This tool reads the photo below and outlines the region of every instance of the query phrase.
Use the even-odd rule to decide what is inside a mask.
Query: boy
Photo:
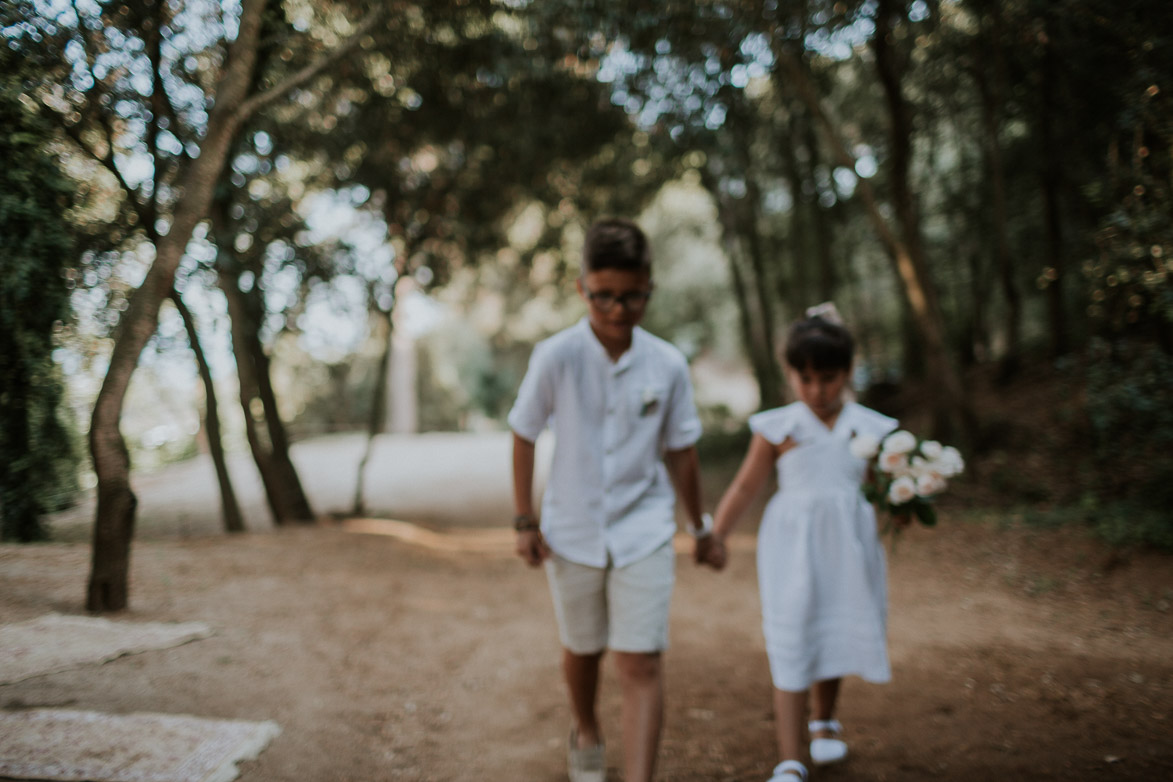
[[[708,560],[711,519],[702,513],[696,441],[701,433],[685,357],[670,344],[637,327],[652,291],[650,256],[646,235],[631,221],[612,218],[593,224],[586,238],[577,290],[589,305],[586,319],[536,345],[508,421],[514,433],[513,475],[517,553],[532,567],[545,563],[563,650],[563,670],[574,715],[567,754],[570,782],[604,782],[605,756],[595,705],[603,651],[612,650],[622,690],[622,727],[625,781],[652,781],[663,714],[662,652],[667,646],[669,605],[674,579],[674,483],[697,538],[696,561]],[[533,504],[534,442],[548,423],[555,433],[555,449],[539,522]]]

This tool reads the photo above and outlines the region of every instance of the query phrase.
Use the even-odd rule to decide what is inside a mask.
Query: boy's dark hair
[[[854,351],[854,340],[846,328],[839,324],[815,316],[795,322],[789,329],[783,355],[788,365],[797,370],[813,369],[817,371],[834,370],[850,370]]]
[[[621,218],[605,218],[594,223],[589,229],[584,243],[582,270],[583,274],[604,269],[618,269],[651,272],[651,257],[648,241],[642,230],[632,221]]]

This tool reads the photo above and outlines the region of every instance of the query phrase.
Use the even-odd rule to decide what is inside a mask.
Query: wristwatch
[[[708,513],[704,513],[701,518],[702,524],[699,530],[691,525],[688,525],[687,530],[688,534],[697,539],[706,538],[712,534],[713,524],[713,520],[712,515]]]
[[[531,514],[519,514],[513,518],[514,529],[518,532],[524,532],[538,530],[540,526],[538,519]]]

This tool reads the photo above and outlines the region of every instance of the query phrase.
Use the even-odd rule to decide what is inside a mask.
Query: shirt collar
[[[628,349],[613,363],[607,351],[590,327],[589,318],[584,316],[578,323],[578,330],[584,334],[584,338],[589,346],[588,350],[616,373],[626,370],[634,360],[634,356],[644,338],[643,331],[638,325],[633,329],[632,342]]]

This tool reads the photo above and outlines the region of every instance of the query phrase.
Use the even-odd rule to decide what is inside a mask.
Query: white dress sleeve
[[[880,440],[898,428],[899,424],[898,420],[856,403],[850,403],[850,412],[851,418],[849,422],[852,435],[868,435]]]
[[[796,433],[800,420],[795,403],[780,408],[776,408],[760,412],[750,417],[747,422],[752,433],[760,435],[769,442],[776,445],[781,444],[788,437]]]

